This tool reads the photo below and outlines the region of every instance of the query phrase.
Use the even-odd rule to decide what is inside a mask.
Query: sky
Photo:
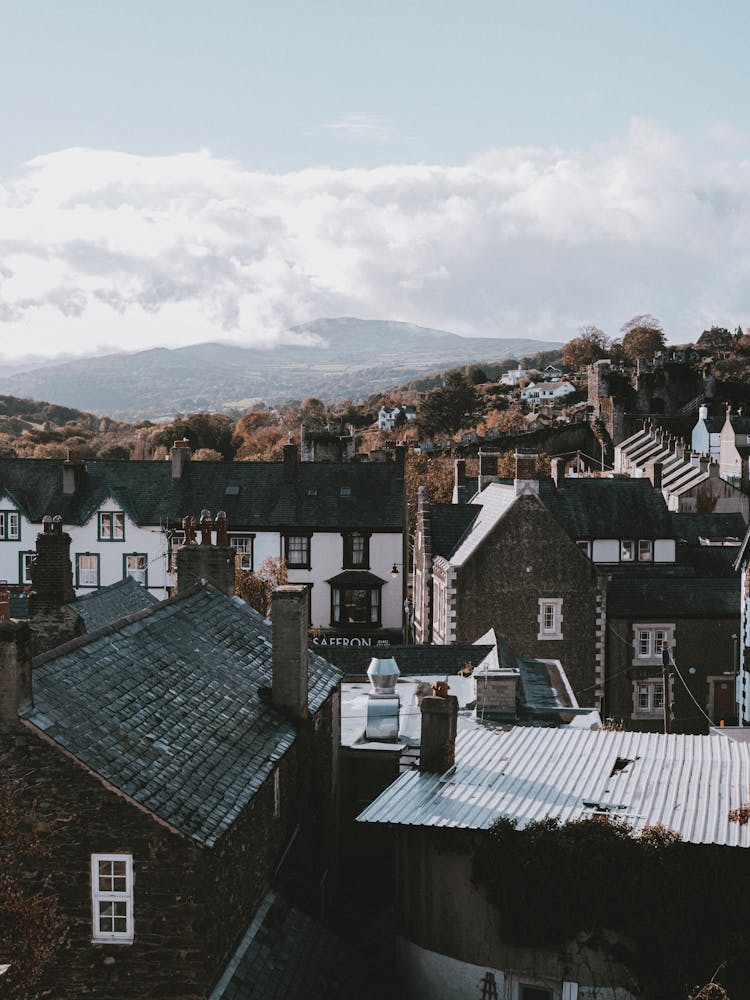
[[[56,356],[217,340],[273,344],[286,328],[327,315],[401,320],[469,335],[570,339],[582,324],[595,323],[611,336],[635,313],[654,313],[673,343],[696,339],[706,326],[750,323],[750,115],[745,48],[750,26],[750,5],[737,3],[504,0],[305,0],[214,0],[212,4],[170,0],[0,0],[0,363],[30,354]]]

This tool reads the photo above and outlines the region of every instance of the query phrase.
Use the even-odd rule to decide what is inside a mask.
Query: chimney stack
[[[487,486],[489,482],[496,481],[498,477],[498,454],[483,453],[480,449],[479,454],[479,468],[478,491],[480,492]]]
[[[63,495],[74,495],[80,489],[85,471],[85,464],[83,463],[80,451],[74,450],[68,450],[67,458],[63,463]]]
[[[533,454],[515,453],[515,479],[514,483],[516,497],[528,493],[539,494],[539,480],[536,465],[537,455]]]
[[[190,443],[186,437],[179,441],[175,441],[171,450],[171,475],[172,479],[181,479],[185,466],[190,459],[191,453]]]
[[[441,693],[437,693],[422,699],[421,712],[420,770],[434,773],[443,774],[455,764],[455,744],[457,728],[458,701],[456,697]],[[442,692],[443,688],[436,685],[436,689]],[[447,692],[447,684],[444,688]]]
[[[275,707],[295,720],[305,719],[308,714],[308,593],[305,587],[287,585],[276,588],[272,595],[272,660],[273,668],[272,691],[272,702]]]
[[[70,556],[71,537],[63,530],[62,517],[46,515],[43,519],[43,531],[36,537],[36,554],[31,563],[30,571],[32,586],[29,596],[29,621],[32,633],[33,654],[36,655],[81,635],[86,630],[83,621],[70,605],[76,600]]]
[[[466,480],[466,460],[463,458],[459,458],[455,460],[454,475],[454,483],[456,490],[464,485]]]
[[[177,577],[177,592],[182,593],[203,579],[228,596],[233,596],[235,588],[235,552],[228,543],[228,525],[226,514],[222,511],[217,514],[216,523],[216,545],[211,543],[211,529],[212,519],[209,510],[201,510],[201,544],[195,544],[195,534],[192,518],[183,518],[184,544],[177,549],[176,557]]]
[[[27,623],[18,621],[0,622],[0,728],[6,728],[17,724],[19,712],[32,706],[31,631]]]
[[[395,447],[395,453],[394,460],[398,471],[401,476],[403,476],[405,469],[407,449],[407,445],[404,443],[398,443]]]
[[[647,475],[651,482],[653,487],[658,490],[662,490],[663,463],[659,461],[652,461],[647,464]]]
[[[297,444],[290,443],[283,446],[283,477],[286,482],[290,482],[294,481],[296,474],[296,468],[298,460],[298,453]]]
[[[708,419],[708,406],[705,404],[701,404],[699,407],[699,421],[704,421]]]

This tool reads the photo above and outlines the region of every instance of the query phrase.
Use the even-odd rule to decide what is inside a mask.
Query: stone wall
[[[498,526],[463,567],[457,569],[455,643],[474,642],[492,626],[517,656],[560,659],[581,706],[593,705],[596,680],[597,656],[597,603],[598,589],[596,568],[569,537],[551,514],[535,496],[524,496],[519,498],[499,522]],[[539,639],[539,599],[562,599],[562,639]]]

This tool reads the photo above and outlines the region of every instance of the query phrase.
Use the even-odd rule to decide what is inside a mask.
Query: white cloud
[[[647,121],[635,121],[626,137],[587,149],[513,148],[492,150],[462,166],[401,165],[345,170],[319,168],[285,174],[258,173],[204,151],[176,156],[145,157],[98,150],[71,149],[36,158],[18,175],[0,183],[0,335],[5,356],[175,345],[209,339],[270,344],[284,328],[319,316],[354,315],[405,320],[464,333],[568,339],[582,322],[595,322],[612,335],[635,312],[659,315],[673,341],[696,338],[706,324],[746,324],[750,316],[750,163],[735,159],[706,160],[706,146],[696,150]]]
[[[378,142],[387,142],[397,137],[398,133],[382,116],[368,112],[355,112],[346,115],[334,122],[323,124],[320,128],[343,137],[363,139]]]

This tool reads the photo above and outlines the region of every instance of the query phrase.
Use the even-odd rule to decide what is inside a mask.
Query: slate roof
[[[93,591],[77,599],[70,606],[84,621],[87,633],[91,633],[105,626],[116,622],[135,613],[158,603],[158,599],[129,576],[124,579]]]
[[[487,644],[477,645],[461,644],[457,645],[395,645],[380,647],[363,647],[345,646],[314,647],[325,654],[326,658],[337,666],[347,675],[365,676],[372,657],[394,657],[402,676],[455,674],[469,663],[475,668],[494,647]]]
[[[737,575],[699,579],[691,578],[638,577],[626,576],[613,579],[609,584],[607,596],[607,612],[610,619],[619,617],[652,620],[683,618],[714,617],[724,616],[740,618],[740,584]]]
[[[230,598],[201,582],[183,596],[161,602],[118,623],[64,645],[34,660],[34,705],[23,716],[71,754],[124,793],[191,838],[209,847],[229,828],[295,740],[295,726],[261,697],[261,689],[272,686],[271,624],[237,598]],[[312,651],[309,655],[309,708],[316,712],[340,680],[340,671]]]
[[[330,930],[272,891],[266,896],[254,920],[219,983],[211,995],[210,1000],[330,1000],[350,1000],[354,997],[370,997],[375,985],[372,981],[372,961],[359,953]]]
[[[357,818],[362,822],[486,829],[500,816],[516,820],[520,830],[533,821],[555,818],[563,823],[600,814],[614,815],[632,824],[635,836],[647,825],[660,824],[678,833],[685,842],[750,847],[750,825],[731,821],[728,814],[746,803],[750,772],[750,746],[719,735],[701,736],[523,727],[516,726],[504,733],[476,727],[458,732],[455,768],[444,775],[413,770],[404,773]]]
[[[564,479],[562,488],[556,489],[553,482],[547,479],[540,480],[540,497],[572,538],[579,539],[608,538],[666,538],[674,536],[673,524],[661,491],[655,490],[648,479],[612,478],[568,478]]]
[[[722,513],[700,514],[672,513],[672,519],[678,539],[690,545],[700,545],[700,538],[736,538],[741,542],[745,535],[747,529],[742,515],[738,513]]]
[[[439,555],[448,558],[452,553],[463,534],[479,513],[479,506],[462,502],[456,504],[434,503],[429,504],[430,516],[430,525],[433,556]]]
[[[111,494],[134,521],[145,526],[175,525],[188,513],[197,519],[202,509],[226,511],[231,529],[300,527],[343,530],[360,527],[389,531],[402,531],[404,520],[404,480],[396,462],[368,463],[297,462],[292,481],[285,481],[283,462],[186,462],[181,479],[172,479],[170,461],[88,461],[80,492],[65,496],[62,491],[62,459],[1,459],[0,464],[0,495],[8,494],[32,522],[40,522],[44,514],[60,514],[65,524],[85,524]]]

